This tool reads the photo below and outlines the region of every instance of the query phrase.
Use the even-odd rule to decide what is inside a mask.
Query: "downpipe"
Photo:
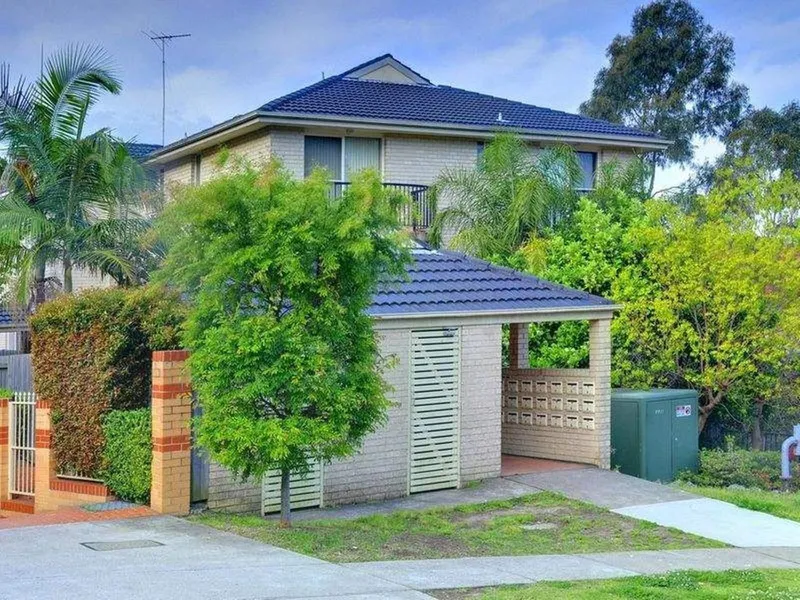
[[[794,449],[795,455],[800,454],[800,424],[794,426],[793,431],[793,435],[782,442],[781,453],[781,478],[784,482],[784,486],[788,486],[788,483],[791,478],[791,465],[790,454],[793,447]]]

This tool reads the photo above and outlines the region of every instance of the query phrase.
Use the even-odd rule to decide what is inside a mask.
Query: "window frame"
[[[379,141],[378,158],[378,169],[382,182],[384,178],[384,155],[385,147],[384,136],[346,136],[311,134],[304,134],[304,151],[303,155],[304,165],[304,173],[305,171],[305,154],[306,150],[305,143],[306,138],[312,137],[319,138],[331,138],[340,140],[340,155],[339,159],[340,165],[340,172],[343,179],[330,179],[334,183],[348,183],[345,160],[346,148],[346,140],[350,138],[360,138],[375,139]],[[304,178],[308,176],[304,174]]]

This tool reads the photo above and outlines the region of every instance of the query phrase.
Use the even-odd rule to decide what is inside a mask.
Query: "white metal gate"
[[[304,475],[293,474],[290,479],[290,505],[292,510],[303,508],[317,507],[322,506],[323,478],[323,469],[320,462],[315,462],[310,471]],[[262,485],[262,515],[280,511],[280,494],[281,482],[280,471],[274,470],[265,476]]]
[[[459,483],[459,453],[460,433],[459,412],[460,364],[460,328],[411,331],[411,433],[409,477],[409,493],[457,487]]]
[[[17,392],[9,402],[9,489],[11,495],[34,496],[35,466],[35,412],[36,396],[32,393],[23,393]]]

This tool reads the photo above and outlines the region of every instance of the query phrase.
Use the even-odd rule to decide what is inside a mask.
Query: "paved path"
[[[683,531],[739,547],[800,547],[800,523],[766,514],[737,507],[729,503],[690,494],[679,489],[605,470],[591,469],[578,471],[555,471],[509,477],[510,481],[536,489],[556,491],[570,497],[608,508],[619,514],[679,529]]]
[[[572,555],[515,556],[430,560],[351,563],[345,566],[360,574],[367,574],[418,590],[451,589],[516,584],[530,584],[542,581],[558,581],[613,578],[662,573],[677,570],[713,570],[767,568],[800,569],[800,548],[775,548],[753,549],[726,548],[722,549],[704,549]]]
[[[6,511],[0,511],[0,530],[25,527],[95,521],[103,521],[142,517],[151,517],[157,514],[147,506],[132,506],[127,508],[92,512],[78,507],[60,509],[56,511],[32,514],[25,514]]]
[[[156,517],[102,522],[90,522],[0,530],[0,600],[51,600],[67,598],[94,600],[113,598],[159,600],[207,600],[335,598],[350,600],[422,600],[430,597],[400,584],[371,575],[170,517]],[[86,547],[84,543],[100,543],[97,551]]]

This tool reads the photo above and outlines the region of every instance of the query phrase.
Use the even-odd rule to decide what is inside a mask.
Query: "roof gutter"
[[[588,320],[603,318],[610,318],[614,312],[622,309],[622,305],[612,304],[580,307],[567,307],[543,309],[520,309],[496,311],[464,311],[396,314],[372,315],[377,325],[394,321],[452,320],[479,320],[506,323],[540,322],[553,321]]]
[[[281,125],[299,127],[315,127],[323,126],[350,129],[356,127],[361,129],[384,132],[425,135],[447,135],[453,137],[485,138],[489,139],[501,131],[515,132],[528,141],[542,141],[572,143],[587,143],[600,142],[610,146],[635,147],[650,150],[663,150],[669,147],[673,142],[659,138],[604,134],[582,134],[565,130],[536,130],[508,126],[502,127],[487,127],[419,121],[389,120],[362,118],[350,118],[339,115],[314,115],[284,112],[267,112],[256,110],[236,117],[173,143],[151,154],[145,163],[149,165],[162,164],[197,152],[262,126],[271,125]]]

